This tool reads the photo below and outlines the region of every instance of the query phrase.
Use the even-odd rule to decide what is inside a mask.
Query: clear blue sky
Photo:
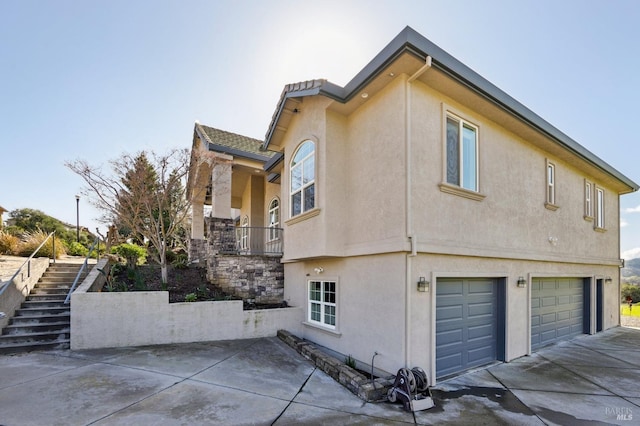
[[[100,165],[122,153],[150,149],[160,153],[175,147],[190,147],[194,121],[262,140],[284,84],[321,77],[343,86],[396,35],[408,24],[632,179],[640,184],[638,126],[640,79],[640,0],[401,1],[245,1],[149,0],[139,1],[1,0],[0,9],[0,205],[7,209],[36,208],[74,225],[76,216],[75,194],[80,192],[82,181],[62,164],[78,157]],[[626,251],[640,247],[640,193],[621,197],[621,250]],[[82,198],[80,205],[81,225],[96,228],[98,213]]]

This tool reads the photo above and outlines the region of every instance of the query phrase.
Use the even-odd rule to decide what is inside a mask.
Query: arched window
[[[315,208],[315,146],[314,142],[307,140],[300,145],[294,155],[290,167],[290,185],[291,217],[295,216]]]
[[[269,236],[268,240],[271,241],[279,239],[280,215],[280,211],[279,200],[275,197],[271,202],[269,206],[268,216],[269,218]]]

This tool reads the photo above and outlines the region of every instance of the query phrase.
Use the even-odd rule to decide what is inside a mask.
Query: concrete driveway
[[[148,425],[344,424],[633,424],[640,422],[640,330],[618,328],[593,336],[582,336],[569,342],[545,348],[532,356],[468,373],[441,383],[433,391],[436,408],[414,414],[404,412],[399,404],[365,404],[276,338],[82,351],[52,351],[0,357],[0,425]]]

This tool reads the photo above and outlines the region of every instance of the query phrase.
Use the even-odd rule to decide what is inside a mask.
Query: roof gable
[[[266,162],[276,155],[276,152],[267,150],[263,148],[263,141],[245,136],[202,125],[199,123],[195,123],[195,131],[207,145],[209,150],[222,153],[251,159]]]
[[[325,80],[316,80],[286,85],[279,100],[266,134],[263,148],[268,147],[281,120],[287,120],[285,108],[293,99],[306,96],[323,95],[341,103],[347,103],[372,82],[391,64],[407,53],[425,63],[430,56],[432,66],[476,93],[498,107],[547,137],[563,149],[580,158],[613,178],[628,188],[627,192],[638,191],[639,185],[591,152],[467,66],[411,28],[407,26],[347,84],[343,88]]]

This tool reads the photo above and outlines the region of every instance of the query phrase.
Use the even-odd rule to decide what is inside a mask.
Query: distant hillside
[[[636,259],[625,260],[625,267],[621,269],[622,282],[640,285],[640,258],[634,258]]]

